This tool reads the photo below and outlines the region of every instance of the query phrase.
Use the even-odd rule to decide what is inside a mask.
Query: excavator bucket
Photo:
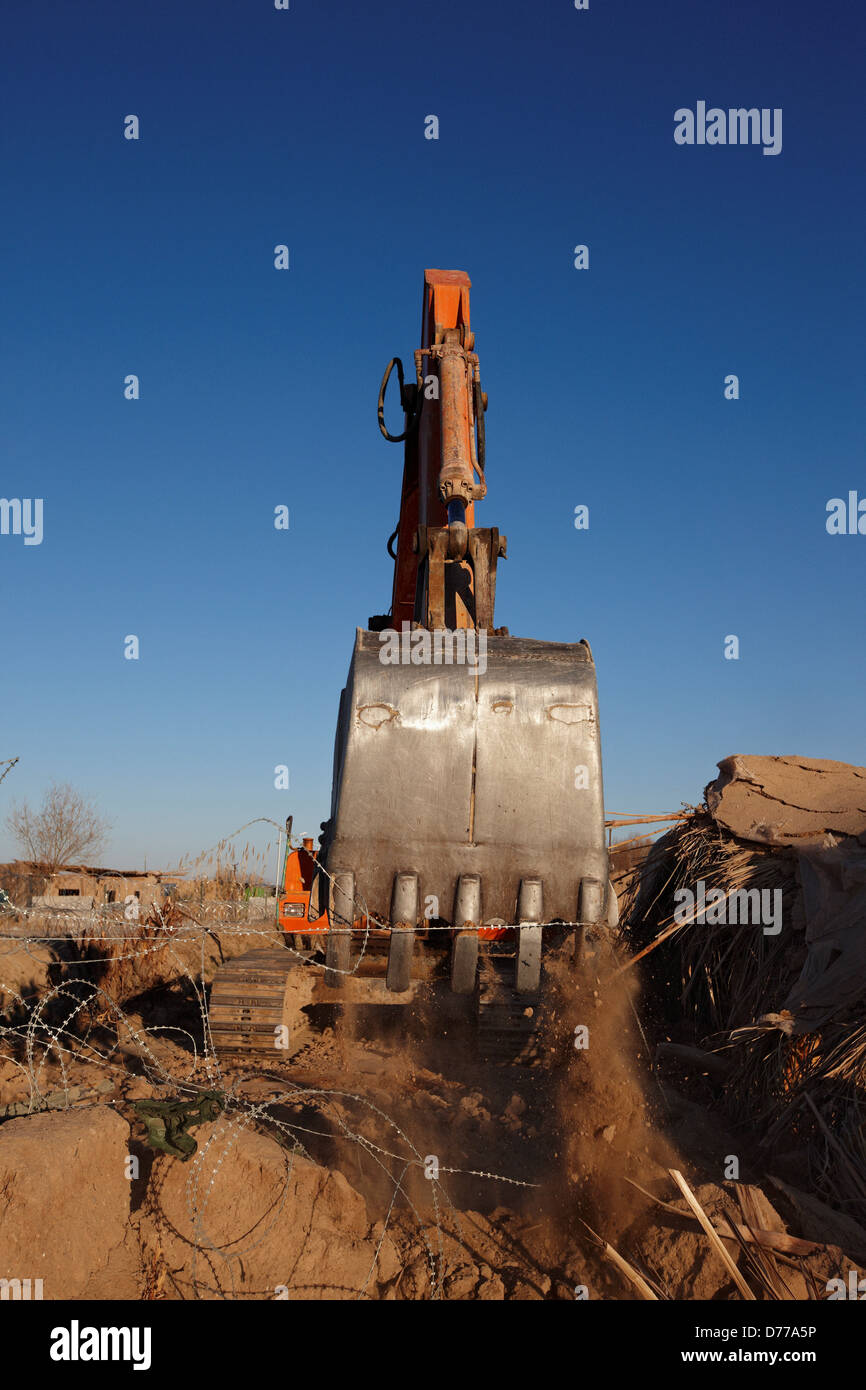
[[[461,271],[425,272],[421,346],[415,353],[415,384],[407,384],[398,358],[387,368],[379,397],[379,426],[387,439],[405,444],[400,520],[387,546],[395,562],[391,609],[359,628],[338,714],[330,817],[322,826],[321,849],[288,847],[278,917],[295,950],[319,964],[317,999],[406,1002],[420,981],[444,979],[456,995],[473,996],[482,1035],[523,1035],[537,1024],[544,946],[616,913],[608,883],[596,679],[590,645],[517,638],[494,626],[496,571],[508,545],[497,529],[475,527],[474,506],[486,496],[484,415],[487,407],[469,322],[469,278]],[[250,989],[244,989],[242,960],[218,997],[232,1003],[219,1021],[224,1038],[254,1037],[256,989],[283,1018],[288,965],[276,953],[274,966],[249,965]],[[385,427],[385,393],[396,364],[405,426],[395,437]],[[248,999],[247,1015],[237,1014],[237,1000]]]
[[[604,909],[607,874],[595,668],[589,646],[492,636],[478,664],[384,664],[386,633],[358,630],[347,684],[341,698],[336,743],[331,817],[323,838],[323,859],[331,875],[353,874],[356,909],[389,923],[399,876],[415,878],[418,909],[409,926],[435,920],[460,928],[461,881],[472,880],[478,901],[471,920],[474,927],[597,920]]]

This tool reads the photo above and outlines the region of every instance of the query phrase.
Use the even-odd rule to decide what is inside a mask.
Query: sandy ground
[[[88,1112],[111,1109],[123,1122],[116,1164],[130,1152],[140,1159],[125,1224],[102,1262],[97,1228],[86,1268],[68,1272],[68,1289],[83,1297],[352,1297],[397,1299],[631,1299],[641,1295],[612,1250],[662,1298],[687,1299],[736,1297],[733,1276],[694,1219],[668,1170],[680,1169],[713,1220],[742,1221],[734,1183],[726,1181],[732,1156],[739,1161],[739,1185],[753,1184],[763,1192],[762,1227],[803,1235],[791,1200],[773,1185],[754,1137],[726,1134],[707,1077],[661,1076],[649,1065],[655,1040],[642,1033],[633,974],[622,974],[607,939],[590,943],[578,965],[566,957],[551,962],[535,1055],[524,1066],[494,1063],[479,1054],[472,1025],[447,990],[422,994],[410,1008],[313,1009],[307,1045],[282,1065],[240,1068],[205,1056],[203,1013],[208,997],[193,983],[249,942],[221,932],[206,939],[176,940],[162,956],[113,967],[112,983],[82,1011],[61,981],[82,971],[57,962],[55,949],[9,943],[0,961],[9,1028],[0,1045],[0,1106],[29,1103],[34,1083],[45,1104]],[[228,1106],[218,1123],[197,1129],[198,1153],[188,1163],[148,1150],[134,1101],[188,1094],[203,1086],[225,1094]],[[853,1267],[853,1253],[834,1247],[772,1257],[778,1296],[822,1296],[828,1279]],[[5,1141],[58,1114],[0,1121],[0,1178]],[[724,1246],[762,1295],[760,1280],[733,1236]],[[298,1246],[291,1278],[281,1266],[285,1250]],[[38,1244],[40,1215],[36,1197],[28,1218]]]

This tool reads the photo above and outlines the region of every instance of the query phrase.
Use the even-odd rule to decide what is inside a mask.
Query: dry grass
[[[633,950],[644,955],[644,968],[671,1014],[689,1019],[696,1042],[724,1056],[729,1064],[723,1092],[726,1109],[734,1121],[749,1127],[767,1148],[808,1146],[815,1188],[829,1204],[866,1223],[866,996],[813,1032],[796,1034],[793,1019],[782,1012],[784,1002],[799,976],[807,954],[794,855],[742,842],[720,828],[706,812],[697,812],[659,841],[637,872],[636,890],[623,915],[624,934]],[[678,924],[674,917],[674,893],[679,887],[694,889],[699,880],[726,893],[742,888],[781,889],[784,928],[777,936],[765,935],[757,925]]]

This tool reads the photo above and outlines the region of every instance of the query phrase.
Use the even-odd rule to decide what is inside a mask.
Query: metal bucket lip
[[[573,643],[521,637],[486,635],[487,651],[494,651],[501,656],[514,656],[531,662],[540,658],[547,658],[565,664],[576,662],[595,666],[588,641],[582,639]],[[360,627],[356,628],[356,648],[368,652],[378,652],[382,645],[382,633]],[[384,629],[385,632],[392,632],[398,629]]]

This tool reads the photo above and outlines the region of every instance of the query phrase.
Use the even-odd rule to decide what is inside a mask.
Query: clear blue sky
[[[828,536],[826,500],[866,486],[863,458],[863,6],[847,3],[594,0],[580,13],[569,0],[354,4],[297,0],[283,13],[266,0],[78,5],[7,0],[2,18],[2,496],[44,499],[44,543],[0,535],[3,676],[0,756],[22,759],[0,788],[0,817],[13,797],[37,800],[52,779],[91,793],[115,825],[106,860],[127,867],[194,854],[252,816],[295,814],[295,829],[316,831],[328,808],[333,730],[356,627],[388,607],[392,574],[384,543],[398,516],[402,451],[381,441],[374,418],[379,379],[388,357],[417,347],[423,267],[467,269],[488,409],[488,498],[477,518],[509,535],[496,616],[517,635],[591,642],[598,667],[607,807],[656,813],[698,799],[719,758],[733,752],[796,753],[864,763],[864,536]],[[783,153],[766,158],[758,147],[677,147],[673,112],[697,104],[783,108]],[[275,764],[290,766],[291,791],[273,790]],[[575,244],[590,245],[590,271],[573,269]],[[273,269],[275,244],[289,244],[291,270]],[[123,400],[126,374],[141,377],[141,400]],[[291,530],[273,530],[273,508],[290,506]],[[123,638],[139,635],[141,660],[123,660]],[[140,117],[140,141],[123,139],[123,116]],[[741,399],[723,399],[725,374],[739,375]],[[590,506],[590,531],[573,529],[576,504]],[[723,660],[723,639],[739,635],[740,661]],[[424,140],[425,115],[439,115],[439,142]],[[15,852],[0,830],[0,857]]]

